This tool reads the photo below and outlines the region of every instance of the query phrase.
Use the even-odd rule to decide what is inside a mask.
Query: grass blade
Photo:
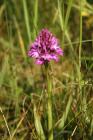
[[[2,69],[0,73],[0,87],[1,87],[4,81],[5,76],[7,71],[8,63],[8,61],[9,57],[7,56],[5,56],[3,63]]]
[[[37,112],[36,105],[34,103],[34,112],[35,126],[36,130],[39,137],[39,140],[45,140],[45,136],[43,130],[41,123],[39,114]]]
[[[37,25],[38,19],[38,0],[35,0],[34,7],[34,17],[33,21],[34,23],[34,37],[36,37],[36,31],[38,27],[37,28],[38,23]]]
[[[19,42],[22,53],[22,54],[24,58],[25,60],[27,56],[25,48],[23,39],[21,33],[20,28],[19,30],[19,26],[15,17],[14,18],[14,23],[17,31],[18,37]]]
[[[59,129],[63,129],[65,124],[66,120],[67,119],[70,108],[72,101],[72,96],[70,96],[67,104],[66,109],[62,117],[56,124],[56,125],[58,128]]]
[[[26,0],[22,0],[24,13],[25,22],[28,36],[29,42],[30,44],[31,40],[31,34],[30,29],[29,18],[27,6]]]

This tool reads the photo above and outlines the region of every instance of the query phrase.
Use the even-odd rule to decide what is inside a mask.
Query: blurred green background
[[[60,40],[60,45],[64,51],[64,57],[60,58],[60,62],[56,63],[55,62],[51,62],[52,69],[51,74],[53,81],[53,112],[54,140],[93,140],[93,1],[91,0],[28,0],[0,0],[0,140],[39,140],[35,128],[34,123],[33,106],[33,102],[36,104],[38,112],[41,118],[42,124],[47,138],[47,124],[46,101],[45,87],[43,75],[43,71],[42,67],[35,65],[34,60],[27,57],[27,52],[31,44],[35,39],[39,32],[43,28],[47,28]],[[57,127],[57,123],[60,118],[62,118],[62,123],[60,128]]]

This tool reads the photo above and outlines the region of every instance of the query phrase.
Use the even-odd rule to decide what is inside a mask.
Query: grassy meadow
[[[30,45],[35,39],[41,29],[46,28],[50,31],[59,39],[60,45],[64,51],[64,56],[60,57],[60,61],[57,63],[53,61],[49,62],[51,66],[50,75],[52,83],[52,98],[51,96],[52,104],[53,128],[53,132],[54,140],[93,140],[93,1],[91,0],[0,0],[0,140],[48,140],[49,131],[48,133],[47,96],[44,68],[42,66],[35,64],[34,59],[28,57],[27,53]],[[39,137],[39,133],[44,133],[45,138]]]

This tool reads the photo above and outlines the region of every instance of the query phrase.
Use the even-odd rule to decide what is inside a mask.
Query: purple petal
[[[44,60],[38,59],[36,60],[36,64],[42,65],[43,63],[44,65]]]
[[[38,58],[39,56],[38,52],[34,51],[30,51],[28,52],[28,56],[29,56],[33,57]]]
[[[42,54],[42,58],[45,60],[46,60],[50,61],[51,57],[51,55],[49,54],[44,54],[43,56]]]
[[[57,55],[53,54],[51,55],[51,59],[55,60],[57,63],[59,59],[58,59]]]
[[[58,55],[62,55],[63,57],[63,50],[61,48],[57,48],[56,51],[56,52]]]

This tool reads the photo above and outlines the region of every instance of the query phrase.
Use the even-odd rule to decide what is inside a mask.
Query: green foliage
[[[47,28],[55,34],[59,39],[60,45],[64,50],[64,57],[62,57],[58,63],[51,62],[51,70],[50,74],[53,86],[52,90],[53,112],[53,124],[54,140],[81,140],[92,140],[93,138],[93,74],[93,35],[92,31],[93,27],[93,7],[90,0],[85,0],[81,1],[75,0],[44,0],[31,0],[33,1],[25,0],[15,0],[17,1],[9,0],[0,1],[0,140],[28,140],[48,139],[47,112],[47,99],[45,81],[45,77],[43,67],[37,66],[35,65],[33,60],[29,59],[27,55],[27,51],[29,46],[33,41],[38,33],[42,28]]]

